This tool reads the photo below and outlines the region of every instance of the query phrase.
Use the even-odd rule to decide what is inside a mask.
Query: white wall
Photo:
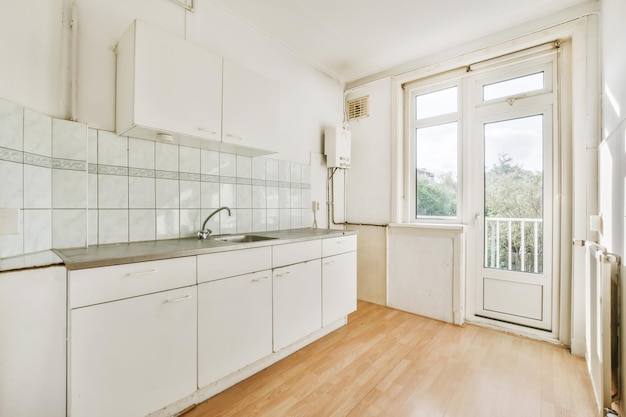
[[[600,205],[599,209],[603,216],[603,231],[599,241],[612,252],[624,257],[626,233],[624,217],[626,213],[625,206],[626,168],[626,77],[626,57],[623,42],[626,37],[626,27],[623,23],[626,18],[626,4],[621,0],[602,0],[602,29],[601,33],[602,45],[602,136],[604,142],[600,145],[599,152],[600,179],[599,184]],[[621,357],[622,369],[621,382],[622,414],[626,411],[623,404],[626,397],[625,379],[623,369],[626,362],[626,350],[622,341]],[[621,316],[626,310],[626,286],[621,285]],[[626,326],[621,326],[620,340],[626,340]],[[622,277],[626,276],[622,260]]]

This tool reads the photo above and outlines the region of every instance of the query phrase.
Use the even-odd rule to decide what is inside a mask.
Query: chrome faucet
[[[224,206],[224,207],[219,208],[214,211],[207,217],[203,223],[202,228],[201,230],[197,232],[198,239],[207,239],[208,237],[212,232],[211,230],[206,228],[207,223],[214,215],[223,210],[227,211],[229,216],[231,216],[231,211],[229,207]]]

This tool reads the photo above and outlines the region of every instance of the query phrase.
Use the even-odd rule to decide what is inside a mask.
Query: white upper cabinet
[[[280,88],[278,83],[256,72],[227,59],[224,59],[223,68],[223,108],[222,151],[233,152],[254,156],[279,152],[280,144]]]
[[[140,20],[135,20],[117,44],[117,75],[116,128],[117,134],[147,139],[155,140],[158,133],[168,133],[178,140],[191,138],[208,139],[217,147],[221,138],[222,70],[222,58],[205,49],[152,26]]]

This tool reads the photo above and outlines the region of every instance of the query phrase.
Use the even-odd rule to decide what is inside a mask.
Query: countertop
[[[210,237],[204,241],[196,238],[188,238],[113,244],[92,246],[85,248],[57,249],[52,251],[60,257],[68,270],[73,270],[116,265],[130,263],[190,256],[234,250],[291,243],[302,241],[356,234],[356,231],[349,231],[329,229],[312,229],[308,228],[266,232],[250,232],[242,234],[267,237],[272,239],[250,242],[228,242],[216,240],[219,236]]]

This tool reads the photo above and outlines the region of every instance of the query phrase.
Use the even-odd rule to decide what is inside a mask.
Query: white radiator
[[[618,301],[619,256],[608,253],[606,248],[593,242],[587,241],[584,243],[586,250],[586,293],[588,297],[587,308],[586,338],[587,348],[587,361],[597,402],[601,413],[612,410],[618,395],[619,347],[618,334],[619,330]]]

